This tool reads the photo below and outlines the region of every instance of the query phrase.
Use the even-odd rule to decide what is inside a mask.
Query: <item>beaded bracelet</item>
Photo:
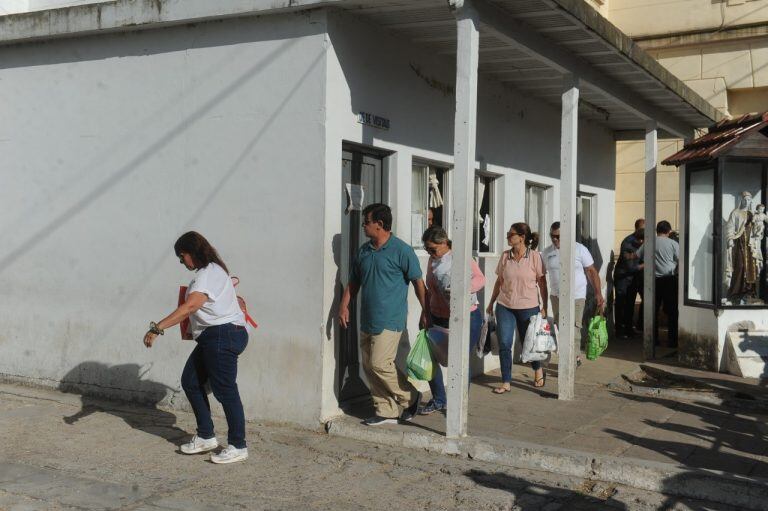
[[[164,330],[159,328],[157,324],[153,321],[150,322],[149,332],[150,332],[157,335],[164,335]]]

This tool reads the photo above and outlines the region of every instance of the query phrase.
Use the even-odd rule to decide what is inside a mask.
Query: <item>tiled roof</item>
[[[662,164],[677,166],[694,162],[712,160],[736,144],[744,137],[750,133],[768,126],[768,112],[760,114],[747,114],[735,119],[721,121],[709,128],[708,133],[686,144],[683,149],[662,161]]]

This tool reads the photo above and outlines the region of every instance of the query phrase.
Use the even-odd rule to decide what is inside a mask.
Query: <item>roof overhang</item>
[[[451,7],[476,10],[480,23],[480,72],[525,94],[559,106],[567,75],[577,76],[581,85],[580,117],[596,121],[617,132],[617,139],[642,139],[650,121],[657,123],[663,137],[690,137],[695,129],[707,126],[724,118],[723,114],[664,68],[629,38],[582,0],[346,0],[340,4],[347,10],[439,54],[453,57],[456,53],[456,22]]]
[[[130,30],[240,16],[256,15],[332,6],[344,9],[439,55],[455,56],[457,46],[455,9],[475,9],[480,21],[480,49],[479,72],[524,94],[559,106],[566,77],[577,76],[581,85],[580,116],[601,123],[616,133],[617,139],[641,138],[651,122],[657,123],[661,136],[691,137],[693,130],[723,120],[723,114],[666,70],[629,38],[599,14],[583,0],[229,0],[223,3],[204,0],[115,0],[99,3],[16,15],[0,16],[0,45],[104,32]]]

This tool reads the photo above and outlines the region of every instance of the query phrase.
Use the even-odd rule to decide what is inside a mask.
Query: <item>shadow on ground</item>
[[[768,477],[768,467],[764,461],[764,456],[768,451],[768,428],[765,422],[766,414],[733,409],[707,402],[686,402],[656,397],[632,395],[612,391],[614,396],[640,403],[651,403],[667,408],[679,415],[682,420],[677,420],[674,414],[667,422],[644,418],[643,423],[653,429],[642,436],[609,428],[603,430],[624,441],[648,450],[662,453],[676,462],[688,466],[764,478]]]
[[[480,470],[469,470],[463,474],[479,485],[488,488],[509,492],[514,500],[513,509],[524,511],[539,511],[545,506],[554,509],[602,510],[606,509],[621,510],[629,509],[624,503],[614,500],[613,497],[616,491],[614,486],[585,481],[579,492],[570,489],[537,484],[533,484],[529,481],[501,472],[488,472]]]
[[[72,425],[96,413],[106,413],[120,418],[130,427],[162,438],[175,445],[181,445],[188,434],[176,426],[176,416],[172,413],[158,408],[158,403],[165,399],[169,392],[179,391],[164,384],[142,378],[141,367],[137,364],[125,364],[110,366],[97,362],[83,362],[68,372],[59,386],[60,391],[81,396],[81,409],[75,414],[63,417],[65,423]]]

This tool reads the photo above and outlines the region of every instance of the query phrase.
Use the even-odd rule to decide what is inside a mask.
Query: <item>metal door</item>
[[[342,157],[342,202],[341,207],[342,225],[340,278],[344,287],[348,284],[350,268],[360,246],[368,241],[363,232],[361,210],[348,210],[349,198],[347,191],[347,184],[361,186],[364,193],[363,206],[384,200],[384,182],[382,168],[382,161],[380,157],[355,150],[344,151]],[[359,344],[359,294],[357,299],[350,304],[350,323],[347,329],[339,329],[339,400],[340,404],[369,395],[360,363]]]

